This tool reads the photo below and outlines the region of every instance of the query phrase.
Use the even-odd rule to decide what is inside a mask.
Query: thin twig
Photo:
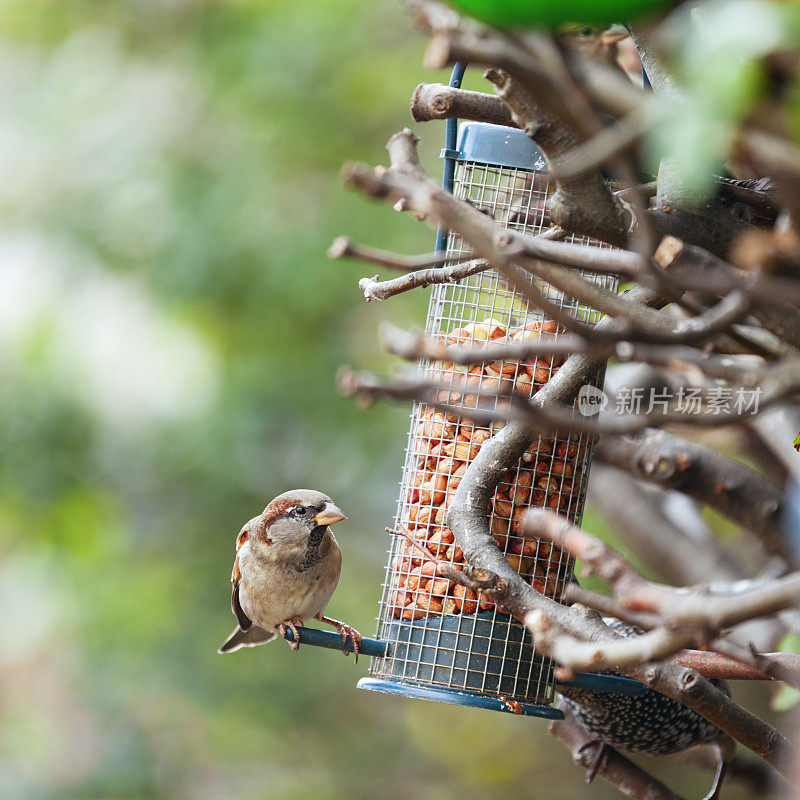
[[[360,244],[345,236],[339,236],[332,243],[327,254],[332,259],[350,258],[405,272],[415,271],[430,267],[439,267],[447,264],[452,265],[475,259],[472,253],[453,254],[443,253],[432,253],[415,256],[405,256]]]

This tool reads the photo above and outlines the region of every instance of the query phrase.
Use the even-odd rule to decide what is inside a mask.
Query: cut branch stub
[[[441,84],[430,84],[422,83],[417,86],[411,98],[411,112],[414,120],[420,122],[453,118],[464,119],[513,127],[517,127],[508,106],[499,98],[486,93],[463,90]]]

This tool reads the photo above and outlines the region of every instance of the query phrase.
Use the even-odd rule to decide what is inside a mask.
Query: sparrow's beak
[[[618,24],[612,26],[601,33],[600,40],[602,44],[610,45],[615,44],[629,37],[630,35],[629,31],[623,26]]]
[[[347,519],[347,517],[337,506],[332,503],[326,503],[326,504],[322,511],[317,514],[314,519],[315,523],[320,526],[329,525]]]

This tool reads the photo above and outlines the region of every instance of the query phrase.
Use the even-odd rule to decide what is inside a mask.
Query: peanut
[[[444,600],[443,607],[443,613],[445,614],[454,615],[459,613],[459,608],[457,603],[453,597],[449,597]]]
[[[447,335],[446,342],[446,347],[456,347],[464,343],[469,337],[469,335],[463,327],[452,331]]]
[[[421,440],[429,446],[426,454],[426,463],[430,464],[430,469],[433,470],[436,463],[443,455],[443,443],[434,444],[434,443],[427,440]]]
[[[416,566],[422,564],[422,558],[417,549],[412,546],[410,542],[404,541],[401,546],[401,554],[404,560],[409,562],[412,566]]]
[[[495,605],[494,601],[485,594],[482,593],[479,595],[478,606],[480,610],[491,610]]]
[[[556,446],[556,455],[560,458],[574,458],[577,454],[578,448],[575,443],[563,442]]]
[[[552,474],[571,476],[573,475],[574,471],[573,465],[568,462],[560,460],[553,460],[551,467]]]
[[[536,558],[538,551],[538,540],[532,540],[512,539],[510,546],[511,553],[518,555],[524,558]]]
[[[416,519],[416,525],[419,527],[425,527],[431,524],[433,513],[433,509],[429,506],[416,507],[417,508]]]
[[[462,329],[467,337],[475,341],[487,341],[489,337],[489,326],[487,325],[475,323],[470,323]]]
[[[488,432],[486,429],[480,428],[470,425],[465,425],[460,428],[459,434],[457,440],[459,442],[464,442],[479,447],[482,445],[485,440],[489,438]],[[479,431],[485,431],[487,435],[483,436]]]
[[[532,369],[528,368],[528,373],[536,384],[544,384],[548,382],[550,378],[550,370],[548,366],[541,364],[541,362],[537,361],[537,365]]]
[[[454,539],[452,532],[446,528],[441,528],[428,539],[428,548],[435,556],[443,555],[447,548],[447,546],[453,543]]]
[[[501,517],[508,519],[512,518],[511,517],[514,509],[512,501],[504,495],[496,495],[493,499],[493,505],[495,513]]]
[[[423,416],[421,424],[418,429],[420,437],[428,439],[438,441],[451,438],[455,435],[456,429],[455,425],[450,421],[440,412],[431,413],[429,410]]]
[[[507,335],[507,329],[500,323],[496,320],[490,319],[483,323],[488,325],[489,333],[488,339],[491,341],[497,340],[503,338]]]
[[[420,595],[414,602],[417,607],[422,609],[428,613],[437,614],[441,614],[442,610],[442,602],[438,599],[434,597],[426,595]]]
[[[467,464],[461,463],[455,470],[451,475],[448,484],[448,488],[454,491],[458,486],[465,473]]]
[[[437,470],[438,473],[446,476],[452,474],[459,466],[460,462],[455,460],[452,458],[444,458],[438,463]]]
[[[403,591],[395,591],[391,597],[390,604],[394,618],[400,618],[403,609],[405,608],[409,601],[408,593]]]
[[[420,576],[423,577],[430,578],[437,575],[437,564],[433,561],[427,560],[422,563],[420,570]]]
[[[506,554],[505,558],[508,562],[517,572],[522,573],[523,560],[520,555],[510,554]]]
[[[476,601],[477,597],[476,593],[472,590],[457,583],[452,590],[453,598],[460,611],[465,614],[474,614],[477,610],[478,604]]]
[[[406,580],[406,588],[410,591],[415,591],[419,588],[421,581],[421,566],[416,566],[411,571]]]
[[[517,479],[510,494],[510,498],[513,503],[519,505],[523,505],[527,503],[530,496],[533,482],[533,476],[528,470],[521,470],[518,474]]]
[[[400,573],[401,578],[408,574],[412,568],[411,560],[396,557],[395,561],[394,566],[396,572]]]
[[[512,378],[517,371],[517,366],[516,362],[498,361],[488,365],[487,369],[491,370],[491,371],[495,377],[501,375],[505,378],[508,379]]]
[[[496,516],[495,515],[491,523],[491,532],[493,536],[507,537],[509,530],[509,521]]]
[[[525,510],[531,505],[561,510],[572,506],[577,484],[575,459],[584,458],[587,448],[576,434],[567,441],[537,440],[522,455],[523,468],[511,473],[498,487],[487,511],[492,513],[491,534],[510,564],[539,590],[551,596],[560,591],[558,577],[562,553],[548,543],[508,535],[518,534]],[[505,426],[501,421],[486,427],[428,407],[419,415],[411,458],[417,468],[411,473],[403,519],[408,531],[436,557],[453,564],[464,564],[464,555],[446,524],[449,508],[469,463],[478,455],[483,444]],[[388,612],[395,618],[414,620],[430,614],[469,614],[495,607],[492,598],[469,590],[440,575],[436,564],[404,541],[398,546]],[[440,381],[456,374],[466,377],[467,389],[463,397],[447,389],[439,390],[439,399],[474,408],[487,393],[497,393],[511,382],[516,393],[529,397],[538,390],[564,361],[564,357],[540,356],[519,363],[502,361],[460,367],[444,360],[429,366],[428,376]],[[555,334],[559,329],[553,320],[535,320],[509,331],[493,318],[470,324],[437,337],[448,346],[468,346],[503,339],[518,342],[536,342],[542,336]],[[501,411],[510,402],[501,396],[496,407]]]
[[[442,598],[446,595],[452,585],[452,582],[445,578],[437,578],[429,581],[426,585],[426,590],[433,595]]]
[[[423,505],[438,505],[444,500],[447,483],[447,479],[445,475],[435,474],[422,484],[419,495],[419,502]]]
[[[500,391],[501,385],[501,379],[493,377],[488,377],[481,382],[480,387],[481,393],[490,394],[496,394]]]
[[[525,397],[529,397],[531,395],[533,383],[531,376],[526,370],[520,374],[515,382],[515,388],[517,392]]]
[[[458,461],[470,461],[475,458],[480,449],[479,445],[472,445],[468,442],[459,439],[444,446],[444,451],[446,455]]]
[[[538,478],[536,484],[538,488],[548,492],[555,492],[558,488],[558,484],[555,478],[550,477],[546,475],[543,475]]]
[[[542,329],[542,322],[537,320],[528,323],[518,329],[519,334],[524,335],[531,333],[539,333]],[[540,337],[536,337],[537,339]]]
[[[452,544],[446,549],[445,556],[446,560],[452,563],[463,563],[464,559],[463,552],[458,545]]]
[[[528,463],[534,461],[538,452],[538,448],[536,446],[532,446],[526,450],[523,454],[522,458],[523,462]]]
[[[416,603],[412,603],[402,611],[401,616],[402,620],[412,621],[426,616],[426,612],[423,608],[418,607]]]
[[[532,581],[532,585],[534,589],[542,594],[553,597],[558,596],[560,597],[562,590],[561,583],[556,576],[551,575],[545,579],[535,575]]]

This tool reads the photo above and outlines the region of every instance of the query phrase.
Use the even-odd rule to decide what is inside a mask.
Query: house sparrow
[[[236,539],[236,554],[232,574],[232,610],[238,621],[238,626],[219,649],[218,653],[228,653],[245,646],[254,646],[273,640],[278,630],[283,637],[287,628],[293,631],[296,639],[288,644],[296,651],[299,646],[298,626],[311,617],[337,628],[345,643],[350,637],[357,662],[362,635],[348,624],[324,616],[324,611],[338,583],[341,570],[341,551],[328,526],[348,518],[328,497],[318,491],[299,489],[283,493],[270,502],[260,516],[252,519],[243,527]]]
[[[591,26],[567,25],[561,29],[560,38],[564,45],[625,75],[633,82],[641,86],[641,63],[635,46],[627,29],[621,25],[613,25],[605,30]]]

